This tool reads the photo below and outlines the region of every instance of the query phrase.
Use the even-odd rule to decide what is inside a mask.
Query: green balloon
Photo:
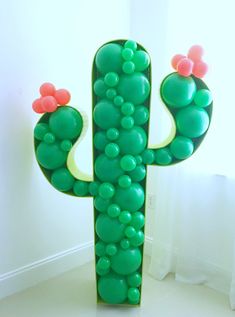
[[[141,153],[143,163],[147,165],[151,165],[154,161],[155,157],[154,152],[152,149],[145,149],[142,154]]]
[[[94,145],[97,150],[102,151],[104,150],[106,145],[108,144],[108,140],[106,136],[106,133],[104,131],[100,131],[96,133],[95,132],[94,139]]]
[[[126,250],[127,249],[130,247],[130,243],[129,239],[124,238],[124,239],[121,240],[120,244],[122,249]]]
[[[99,195],[98,194],[99,184],[100,186],[99,182],[93,181],[95,182],[91,182],[88,187],[89,187],[89,193],[93,196]]]
[[[127,237],[128,238],[132,238],[136,235],[136,231],[134,227],[130,226],[127,226],[125,230],[125,234]]]
[[[70,140],[63,140],[60,144],[61,149],[66,152],[69,152],[71,149],[73,144],[72,143]]]
[[[126,102],[132,102],[132,103],[137,105],[142,103],[148,98],[150,91],[150,84],[148,80],[145,75],[141,73],[135,72],[135,73],[128,75],[121,75],[119,81],[119,83],[117,87],[118,94],[122,96]]]
[[[104,269],[100,268],[97,264],[96,266],[96,271],[98,275],[102,276],[106,275],[110,272],[110,268]]]
[[[101,198],[103,197],[97,196],[94,201],[94,205],[97,210],[101,212],[106,212],[110,203],[110,200],[106,199]]]
[[[107,89],[106,93],[106,97],[111,100],[114,99],[117,94],[116,89],[112,88],[108,88],[110,89]]]
[[[127,40],[124,45],[124,48],[128,48],[132,50],[132,51],[136,51],[137,47],[137,43],[135,41],[131,40]]]
[[[107,129],[117,127],[119,126],[121,117],[121,114],[118,108],[110,101],[106,100],[103,100],[96,104],[96,105],[93,112],[93,117],[95,122],[99,127],[103,129]]]
[[[109,254],[107,255],[112,256],[116,254],[117,252],[117,248],[115,244],[108,244],[106,247],[106,254]]]
[[[185,159],[191,156],[193,152],[194,148],[194,146],[192,140],[188,138],[181,136],[177,136],[172,142],[170,146],[170,149],[174,157],[181,160]]]
[[[111,304],[118,304],[122,303],[126,300],[127,296],[128,288],[127,283],[125,277],[120,276],[114,273],[110,273],[98,279],[98,291],[99,295],[104,302]]]
[[[140,230],[136,232],[134,236],[130,238],[130,241],[132,246],[137,247],[143,244],[144,242],[144,233]]]
[[[128,291],[128,299],[131,304],[135,304],[139,303],[140,297],[140,292],[138,288],[130,288]]]
[[[196,92],[196,85],[192,77],[185,77],[181,76],[177,73],[173,73],[166,77],[163,82],[161,86],[161,95],[164,101],[170,106],[174,108],[178,108],[183,107],[189,105],[192,101]]]
[[[113,143],[110,143],[106,145],[105,150],[105,154],[110,158],[114,158],[118,156],[120,151],[119,146],[117,144]]]
[[[114,193],[115,193],[115,189],[113,185],[109,183],[102,183],[99,188],[99,195],[104,199],[108,199],[112,197],[113,197]]]
[[[210,120],[208,115],[206,111],[202,108],[193,106],[189,106],[189,107],[183,109],[178,112],[176,116],[176,122],[178,131],[184,136],[191,138],[195,138],[199,137],[205,133],[209,126]]]
[[[140,273],[136,272],[132,274],[127,277],[127,281],[129,286],[134,287],[138,287],[140,286],[142,281],[142,277],[141,277]]]
[[[121,211],[119,206],[116,204],[111,204],[108,208],[107,212],[110,217],[114,218],[119,216],[120,212]]]
[[[147,69],[150,63],[150,58],[147,52],[146,52],[142,50],[139,50],[135,52],[133,59],[133,61],[135,65],[135,71],[143,71]]]
[[[194,101],[197,106],[201,107],[205,107],[209,106],[212,102],[212,96],[211,92],[207,89],[202,89],[198,90],[194,97]]]
[[[108,139],[113,141],[117,139],[119,136],[119,130],[115,128],[111,128],[107,130],[106,135]]]
[[[122,210],[127,210],[133,212],[137,211],[139,209],[143,206],[145,197],[144,192],[144,191],[141,185],[137,183],[132,183],[130,187],[125,189],[118,187],[116,188],[116,192],[113,199],[115,203],[119,205]]]
[[[133,50],[130,48],[124,48],[122,51],[122,56],[124,60],[129,61],[133,58],[134,54]]]
[[[168,148],[161,148],[163,149],[159,149],[155,151],[155,159],[157,164],[162,165],[167,165],[171,163],[172,161],[172,154]]]
[[[97,263],[97,265],[101,270],[105,270],[109,269],[111,264],[109,258],[108,258],[104,256],[102,257],[100,257]]]
[[[136,160],[134,156],[130,155],[125,155],[125,157],[124,155],[120,161],[120,164],[121,168],[125,171],[131,171],[135,169],[136,167]]]
[[[109,72],[115,72],[120,73],[122,69],[122,62],[123,64],[122,55],[122,46],[118,44],[108,43],[110,44],[106,44],[99,49],[96,55],[95,60],[96,66],[100,73],[105,74]]]
[[[126,224],[130,223],[130,222],[132,219],[131,213],[127,211],[122,211],[119,216],[119,221],[124,224]]]
[[[135,108],[133,104],[129,102],[125,102],[121,107],[121,111],[124,115],[128,116],[133,114],[135,110]]]
[[[56,169],[63,166],[65,164],[67,157],[67,153],[61,150],[59,142],[56,142],[52,144],[48,144],[44,142],[41,142],[38,146],[36,150],[36,156],[38,161],[41,166],[47,169],[51,170]]]
[[[107,243],[115,243],[120,241],[124,236],[124,231],[125,225],[121,224],[117,218],[110,218],[108,215],[104,214],[100,214],[97,219],[96,222],[96,232],[100,239],[103,241]]]
[[[105,83],[103,79],[100,78],[96,80],[94,84],[94,91],[96,95],[100,97],[104,97],[106,96],[106,92],[108,88]]]
[[[144,165],[142,164],[137,166],[136,167],[133,171],[129,172],[129,176],[130,176],[133,182],[137,182],[141,181],[145,178],[146,174],[146,169]]]
[[[88,194],[88,182],[78,180],[74,182],[73,190],[74,194],[78,196],[84,196]]]
[[[147,138],[146,133],[141,127],[135,126],[134,127],[128,130],[122,129],[120,131],[118,140],[116,142],[119,146],[121,155],[122,154],[128,154],[135,155],[139,154],[146,148],[147,142]]]
[[[145,218],[143,213],[138,211],[132,214],[132,219],[130,223],[130,225],[134,227],[137,230],[139,230],[144,226],[145,222]]]
[[[132,181],[130,177],[131,176],[125,175],[121,176],[120,176],[118,180],[118,182],[119,186],[123,188],[127,188],[130,187]]]
[[[50,144],[54,143],[55,141],[55,137],[53,133],[49,132],[45,134],[43,140],[45,143]]]
[[[142,125],[146,123],[148,121],[149,117],[149,112],[148,108],[142,105],[135,107],[135,111],[133,115],[134,121],[136,125]]]
[[[67,168],[61,168],[54,171],[53,172],[51,178],[51,184],[57,189],[61,191],[67,191],[71,189],[72,189],[75,180],[74,178],[71,174]]]
[[[95,246],[95,254],[98,256],[104,256],[106,252],[106,246],[102,241],[98,241]]]
[[[95,162],[95,172],[100,181],[105,182],[112,182],[110,183],[117,181],[120,176],[124,173],[120,166],[120,159],[118,158],[109,158],[104,154],[100,154],[102,155],[98,156]]]
[[[35,126],[34,131],[34,137],[38,140],[42,141],[45,135],[45,134],[49,132],[49,128],[48,124],[44,123],[39,123]]]
[[[55,135],[57,137],[60,139],[74,139],[78,137],[81,133],[83,125],[83,121],[81,116],[79,112],[76,110],[68,106],[61,106],[54,112],[50,115],[49,121],[49,125],[50,129]]]
[[[118,74],[114,72],[110,72],[106,74],[104,78],[104,81],[107,86],[112,87],[116,86],[118,84],[119,78]]]
[[[114,272],[123,275],[128,275],[135,272],[140,266],[142,261],[142,259],[141,252],[139,248],[131,248],[126,250],[120,249],[118,251],[111,259],[111,267]]]

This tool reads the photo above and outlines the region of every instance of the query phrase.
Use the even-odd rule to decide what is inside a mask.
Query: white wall
[[[0,190],[0,298],[4,296],[65,270],[70,266],[86,261],[92,256],[93,220],[92,200],[75,198],[58,193],[44,178],[35,160],[33,149],[33,128],[40,117],[31,111],[31,102],[37,97],[39,85],[45,81],[51,81],[59,88],[68,88],[72,94],[71,105],[77,105],[88,113],[91,121],[91,69],[93,56],[98,47],[108,40],[129,37],[129,0],[105,0],[93,1],[83,0],[51,1],[41,0],[9,0],[1,3],[0,18],[1,57],[0,62],[0,105],[1,109],[0,126],[1,139],[0,172],[1,177]],[[91,133],[89,133],[83,150],[91,152]],[[65,260],[65,256],[70,256],[70,261]],[[47,265],[48,270],[42,266]]]

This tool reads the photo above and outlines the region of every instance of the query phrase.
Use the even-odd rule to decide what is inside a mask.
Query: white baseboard
[[[79,266],[91,261],[94,257],[93,240],[85,243],[81,244],[69,249],[40,260],[1,275],[0,276],[0,299],[21,291],[33,286],[43,281],[47,280],[65,272]]]
[[[91,261],[94,257],[94,245],[93,241],[89,241],[67,250],[61,252],[19,268],[13,271],[8,272],[4,274],[0,275],[0,299],[4,298],[18,292],[22,291],[39,283],[59,275],[76,267],[82,265]],[[145,242],[144,253],[150,256],[152,247],[152,237],[145,236]]]

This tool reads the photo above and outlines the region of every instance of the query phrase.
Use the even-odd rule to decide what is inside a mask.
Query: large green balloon
[[[190,106],[181,110],[177,113],[176,118],[177,127],[180,133],[184,136],[192,138],[196,138],[199,137],[205,133],[209,126],[209,121],[210,123],[209,117],[206,111],[202,108],[195,106]]]
[[[119,274],[124,275],[128,275],[135,272],[140,266],[142,261],[142,258],[141,253],[139,248],[131,248],[126,250],[120,249],[118,251],[112,258],[111,261],[111,267],[113,271]]]
[[[120,187],[117,187],[116,192],[114,196],[114,202],[120,206],[122,210],[126,210],[129,211],[134,212],[141,208],[143,206],[145,197],[144,192],[144,191],[141,185],[137,183],[132,183],[130,187],[125,189]]]
[[[118,44],[110,43],[101,47],[98,51],[95,58],[95,62],[98,69],[102,74],[106,74],[108,72],[121,72],[123,60],[122,59],[122,47]]]
[[[163,99],[166,103],[174,108],[178,108],[183,107],[189,105],[192,101],[196,92],[196,85],[192,77],[185,77],[181,76],[177,73],[174,73],[165,78],[164,80],[161,87],[161,94]]]
[[[51,130],[55,135],[57,137],[60,139],[73,139],[77,138],[80,134],[82,130],[83,124],[82,118],[79,112],[76,110],[70,107],[66,106],[62,107],[59,107],[55,112],[50,115],[49,122],[49,126]]]
[[[61,150],[59,142],[56,142],[52,144],[48,144],[44,142],[41,142],[38,146],[36,150],[36,156],[39,163],[41,165],[45,168],[51,170],[56,169],[64,165],[66,161],[67,157],[67,153],[62,150]]]
[[[114,243],[120,241],[124,236],[124,231],[125,225],[121,223],[120,222],[117,218],[110,218],[108,215],[104,214],[100,214],[97,219],[96,222],[96,232],[100,239],[107,243]]]
[[[147,142],[147,138],[146,133],[141,127],[135,126],[134,127],[128,130],[122,129],[120,131],[118,140],[115,142],[119,145],[121,154],[128,154],[135,155],[139,154],[145,149]]]
[[[97,104],[96,105],[94,109],[93,115],[95,123],[101,128],[103,129],[107,129],[117,127],[119,126],[121,117],[121,114],[118,108],[110,101],[106,100],[102,100]]]
[[[99,278],[98,285],[98,292],[101,298],[101,299],[110,304],[118,304],[122,303],[126,300],[127,296],[128,288],[127,283],[125,277],[120,276],[114,273],[111,273]]]
[[[95,162],[95,172],[97,176],[101,181],[106,182],[113,182],[117,181],[120,176],[124,174],[124,171],[121,169],[120,164],[120,159],[118,158],[109,158],[104,154],[100,154],[102,155],[98,156]]]
[[[124,75],[120,76],[119,83],[117,87],[118,94],[122,96],[126,102],[131,102],[135,104],[140,104],[144,102],[148,97],[150,92],[150,84],[146,76],[141,73],[134,73],[130,75]]]

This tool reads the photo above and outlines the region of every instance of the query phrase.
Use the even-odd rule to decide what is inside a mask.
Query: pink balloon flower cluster
[[[207,72],[208,70],[208,66],[202,59],[202,58],[204,51],[202,47],[198,45],[193,45],[189,50],[187,56],[179,54],[175,55],[172,59],[171,63],[174,69],[182,76],[187,77],[191,75],[192,73],[195,77],[199,78],[203,78]]]
[[[65,89],[60,89],[56,90],[55,86],[53,84],[49,83],[45,83],[41,85],[39,90],[41,97],[35,100],[32,105],[33,110],[37,113],[54,112],[57,108],[58,106],[67,105],[70,100],[71,96],[69,92]]]

